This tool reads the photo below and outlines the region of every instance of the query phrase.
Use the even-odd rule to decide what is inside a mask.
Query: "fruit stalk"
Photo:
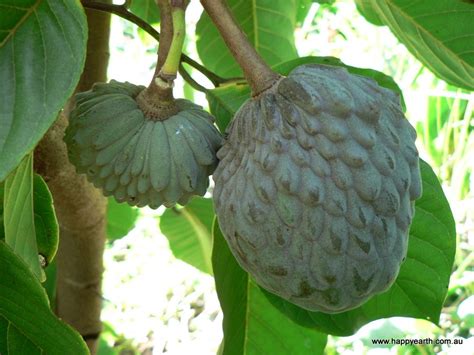
[[[160,36],[158,52],[158,57],[154,75],[153,80],[157,76],[161,69],[165,61],[168,54],[170,48],[173,35],[173,28],[171,12],[171,8],[168,0],[156,0],[156,3],[159,8],[160,14]]]
[[[157,63],[153,77],[149,85],[136,99],[143,112],[151,112],[155,116],[165,119],[178,111],[174,101],[173,92],[173,82],[176,77],[177,68],[172,75],[174,60],[168,59],[171,56],[177,57],[176,61],[179,69],[182,44],[179,48],[179,54],[171,54],[171,49],[176,53],[176,48],[172,48],[175,37],[181,37],[184,42],[184,36],[175,36],[173,20],[174,7],[169,0],[156,0],[157,4],[160,10],[160,15],[161,19],[160,26],[160,40]],[[184,9],[183,7],[182,23],[177,25],[185,27],[184,16]],[[167,68],[168,75],[163,76],[163,67]],[[173,46],[175,47],[179,46],[179,42]],[[167,64],[165,62],[173,62]]]
[[[242,69],[245,77],[249,84],[252,90],[252,95],[256,96],[272,86],[277,81],[280,76],[269,67],[251,44],[234,19],[227,5],[221,0],[201,0],[202,5],[217,28],[232,54]]]
[[[171,43],[166,59],[159,73],[159,77],[168,81],[172,81],[176,78],[179,67],[181,57],[182,49],[184,42],[186,30],[185,19],[185,5],[184,1],[171,0],[171,13],[173,32]]]

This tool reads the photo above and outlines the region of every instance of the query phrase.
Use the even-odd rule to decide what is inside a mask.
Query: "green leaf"
[[[384,25],[383,21],[382,21],[374,8],[372,7],[371,0],[355,0],[356,5],[358,10],[367,21],[377,26],[382,26]]]
[[[56,118],[58,113],[72,93],[79,79],[84,64],[87,35],[87,25],[85,15],[79,1],[53,0],[29,0],[15,1],[7,0],[0,4],[0,160],[0,181],[4,180],[8,174],[18,165],[23,157],[32,150]]]
[[[36,240],[36,234],[34,222],[33,199],[33,182],[32,159],[32,154],[28,154],[22,161],[15,171],[9,175],[5,182],[4,191],[4,219],[5,241],[29,266],[38,279],[44,280],[44,275],[40,266],[38,255],[38,250]]]
[[[97,354],[102,355],[120,355],[120,352],[112,347],[104,338],[102,335],[101,336],[98,341],[99,342],[98,346],[98,350]]]
[[[33,183],[34,192],[33,195],[34,217],[34,224],[36,235],[36,240],[38,249],[38,253],[44,257],[45,266],[49,264],[53,261],[57,251],[59,243],[59,231],[58,222],[55,213],[52,196],[47,185],[41,176],[35,173]]]
[[[130,341],[119,334],[115,330],[109,322],[103,322],[103,327],[100,335],[98,348],[99,348],[97,353],[100,355],[119,355],[125,353],[131,353],[135,354],[137,352],[131,351],[126,351],[133,349],[129,349]]]
[[[216,119],[219,128],[223,133],[234,115],[240,107],[250,96],[250,89],[244,82],[236,82],[235,83],[227,84],[211,90],[208,90],[207,95],[210,110]],[[361,75],[372,78],[381,86],[385,87],[399,94],[401,102],[403,108],[405,108],[402,92],[398,86],[392,78],[380,72],[370,69],[363,69],[346,65],[338,59],[333,57],[303,57],[286,62],[276,66],[272,69],[283,75],[287,75],[295,68],[301,65],[311,63],[338,66],[342,66],[348,69],[350,73]]]
[[[171,249],[175,257],[184,261],[200,270],[212,275],[211,255],[212,251],[212,226],[214,215],[212,200],[207,198],[194,197],[184,208],[179,208],[167,209],[160,218],[160,228],[163,234],[168,238]]]
[[[46,281],[41,284],[44,288],[48,296],[51,307],[51,309],[55,309],[56,303],[57,278],[57,265],[56,260],[52,260],[54,261],[48,265],[45,269]]]
[[[139,214],[139,212],[137,208],[132,207],[125,203],[117,203],[114,198],[108,198],[107,219],[107,232],[108,240],[113,241],[121,238],[127,235],[130,230],[133,229],[136,220]]]
[[[299,25],[304,22],[305,19],[313,2],[312,0],[298,0],[297,3],[298,9],[297,7],[296,23]]]
[[[35,174],[33,181],[33,200],[34,218],[35,234],[38,251],[44,258],[45,265],[47,265],[53,260],[58,248],[59,236],[59,228],[55,213],[51,194],[45,182],[39,175]],[[5,239],[4,227],[3,200],[4,191],[3,184],[0,184],[0,241]]]
[[[146,22],[150,24],[158,23],[160,20],[160,16],[159,9],[157,5],[156,0],[132,0],[129,9],[130,11],[142,19]]]
[[[209,103],[209,108],[216,119],[216,124],[223,133],[230,122],[235,114],[243,103],[250,97],[250,87],[244,83],[235,83],[218,87],[207,91],[206,96]]]
[[[8,327],[9,323],[4,317],[0,316],[0,354],[4,355],[8,355],[7,341],[7,337]]]
[[[8,353],[13,355],[16,354],[41,355],[41,350],[37,347],[23,334],[13,325],[10,323],[8,327],[7,340],[8,349]]]
[[[282,0],[228,0],[227,2],[235,18],[250,41],[268,64],[273,65],[298,57],[294,42],[294,31],[298,9],[292,1]],[[197,40],[196,44],[198,53],[204,65],[209,69],[224,77],[230,77],[243,76],[241,71],[208,15],[204,12],[197,24],[196,29]]]
[[[448,0],[427,1],[389,0],[370,0],[371,5],[382,22],[389,26],[391,30],[408,49],[416,57],[435,74],[449,83],[470,90],[474,90],[474,46],[473,5],[464,2]]]
[[[16,327],[46,354],[56,355],[71,354],[89,354],[87,347],[80,335],[67,325],[59,320],[51,311],[46,293],[25,262],[17,256],[11,248],[4,243],[0,241],[0,314]]]
[[[0,241],[4,240],[5,239],[4,224],[4,213],[3,209],[4,191],[4,183],[0,183]]]
[[[224,313],[223,326],[224,334],[223,355],[233,354],[237,355],[244,354],[323,354],[327,339],[327,335],[306,327],[299,325],[288,318],[270,303],[259,286],[240,267],[231,253],[216,221],[214,225],[213,234],[214,242],[212,259],[215,272],[216,287],[220,303]]]
[[[265,291],[268,298],[275,306],[297,323],[331,334],[345,336],[353,334],[362,326],[376,319],[400,316],[425,319],[437,324],[447,292],[456,246],[455,223],[447,200],[435,174],[427,163],[420,161],[423,184],[423,196],[415,203],[415,216],[410,230],[409,243],[407,257],[393,286],[385,293],[375,296],[362,306],[350,311],[331,315],[318,312],[307,311]]]
[[[296,22],[299,26],[303,23],[307,16],[311,6],[315,3],[317,3],[324,6],[331,6],[336,1],[334,0],[297,0],[297,13]]]

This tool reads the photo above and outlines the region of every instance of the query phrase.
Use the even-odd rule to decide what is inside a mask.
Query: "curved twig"
[[[207,89],[192,78],[192,76],[187,72],[182,63],[181,63],[179,67],[179,73],[186,82],[188,82],[188,84],[196,90],[205,93],[207,93],[208,89]]]

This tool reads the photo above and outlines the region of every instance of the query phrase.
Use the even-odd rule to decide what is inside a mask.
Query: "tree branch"
[[[273,85],[280,75],[271,70],[271,69],[256,51],[238,25],[224,0],[201,0],[202,5],[217,28],[230,51],[242,69],[245,77],[252,89],[253,96],[257,95]]]

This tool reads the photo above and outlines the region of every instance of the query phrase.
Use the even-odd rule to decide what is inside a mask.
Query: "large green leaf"
[[[139,213],[138,209],[131,206],[125,203],[120,203],[116,202],[114,198],[108,198],[107,217],[107,236],[109,240],[113,241],[121,238],[128,234],[128,233],[134,226]]]
[[[164,214],[160,217],[160,228],[163,234],[168,238],[171,250],[176,257],[186,262],[204,272],[212,274],[211,256],[212,248],[212,226],[214,215],[212,200],[207,198],[195,197],[183,208],[175,208],[166,210]]]
[[[327,335],[306,327],[297,324],[283,314],[269,302],[262,290],[239,266],[230,251],[216,221],[213,230],[214,245],[212,259],[215,272],[216,287],[220,303],[224,314],[223,325],[224,335],[223,350],[222,354],[226,355],[233,354],[237,355],[246,354],[323,354],[327,339]]]
[[[59,0],[2,0],[0,4],[0,151],[0,181],[4,180],[10,171],[14,169],[25,155],[31,151],[53,122],[78,82],[84,64],[87,35],[87,27],[85,15],[79,1]]]
[[[4,207],[4,219],[5,241],[29,266],[38,279],[43,280],[44,276],[39,261],[34,220],[33,201],[33,181],[32,154],[28,154],[22,161],[15,171],[9,175],[5,182],[3,203]]]
[[[235,18],[250,41],[266,61],[272,66],[297,57],[293,34],[295,28],[298,9],[293,1],[281,0],[228,0],[227,2]],[[197,46],[198,53],[204,65],[209,69],[225,77],[241,76],[242,72],[230,53],[220,35],[207,14],[203,13],[196,26]]]
[[[4,355],[8,355],[7,340],[8,327],[9,323],[4,317],[0,316],[0,354]]]
[[[389,26],[391,30],[408,49],[414,55],[426,66],[438,76],[449,83],[470,90],[474,90],[474,9],[473,5],[466,2],[449,0],[418,1],[406,0],[371,0],[364,1],[366,8],[375,13],[384,24]]]
[[[7,340],[8,350],[8,354],[14,355],[16,354],[41,355],[42,351],[12,324],[10,323],[8,327]]]
[[[217,124],[220,130],[224,132],[228,124],[241,105],[250,97],[250,89],[244,82],[235,82],[208,91],[207,94],[210,110],[216,118]],[[399,87],[391,77],[375,70],[353,67],[345,64],[338,59],[333,57],[316,57],[310,56],[291,60],[287,62],[277,65],[272,69],[283,75],[287,75],[295,68],[304,64],[312,63],[345,67],[351,73],[372,78],[381,86],[385,87],[399,94],[403,109],[405,106],[402,93]]]
[[[46,293],[36,278],[22,259],[16,255],[12,249],[4,242],[0,241],[0,314],[17,328],[32,342],[46,354],[56,355],[73,354],[81,355],[89,353],[86,345],[79,334],[69,326],[59,320],[51,311]]]

